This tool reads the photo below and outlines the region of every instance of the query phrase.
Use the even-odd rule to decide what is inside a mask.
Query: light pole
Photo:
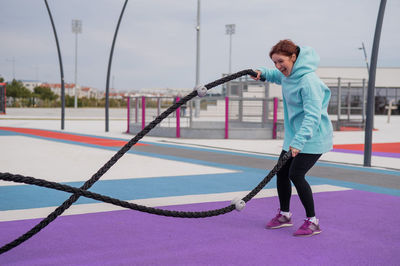
[[[15,58],[13,55],[12,59],[6,59],[6,61],[11,62],[12,62],[12,69],[13,81],[15,78]]]
[[[232,47],[232,35],[235,34],[235,24],[227,24],[226,27],[226,34],[229,35],[230,39],[229,46],[229,74],[231,74],[231,63]]]
[[[35,69],[35,75],[36,81],[39,81],[39,66],[36,65],[32,67],[36,68]]]
[[[110,78],[112,61],[114,48],[119,28],[126,6],[129,0],[125,0],[120,16],[118,20],[111,47],[108,64],[107,71],[106,81],[105,96],[105,131],[108,132],[109,130],[109,90]]]
[[[369,66],[368,59],[365,47],[364,42],[362,42],[362,47],[359,47],[358,50],[363,50],[365,62],[366,63],[367,71],[368,76],[367,77],[369,76]],[[363,86],[363,97],[362,101],[363,107],[363,119],[362,119],[364,122],[364,116],[366,107],[365,90],[365,86]],[[376,110],[373,110],[373,114],[375,111]],[[373,108],[375,109],[375,105]],[[372,123],[373,124],[373,120]],[[373,127],[373,125],[371,126]]]
[[[57,50],[59,62],[60,69],[61,85],[61,129],[64,130],[65,120],[65,92],[64,79],[64,75],[62,59],[60,47],[54,22],[47,0],[44,0],[49,16],[53,31],[55,39]]]
[[[78,34],[82,32],[82,22],[83,21],[74,19],[73,21],[72,19],[72,32],[75,33],[75,71],[74,90],[75,98],[74,102],[74,106],[76,109],[78,105],[77,102],[77,57],[78,39]]]
[[[229,70],[228,74],[231,74],[232,70],[231,72],[232,59],[231,61],[232,53],[232,35],[235,34],[235,24],[227,24],[226,26],[225,24],[226,30],[226,34],[229,35]],[[228,90],[226,93],[227,96],[230,96],[230,81],[228,84]]]
[[[196,88],[199,85],[200,81],[199,82],[200,74],[200,3],[201,5],[200,0],[198,0],[197,3],[197,16],[196,35],[196,79],[195,83]],[[196,97],[195,102],[194,100],[195,106],[195,117],[199,117],[200,113],[200,100]],[[191,113],[190,118],[192,118],[192,114]],[[189,109],[192,110],[192,108]]]
[[[375,85],[376,71],[378,56],[379,46],[385,10],[386,4],[386,0],[381,0],[379,8],[377,20],[375,28],[374,38],[371,56],[371,65],[369,73],[368,82],[367,104],[366,113],[365,137],[364,144],[364,166],[371,167],[372,143],[373,120],[374,116],[374,107]]]
[[[369,68],[368,59],[366,51],[364,44],[364,42],[362,42],[362,47],[359,47],[358,50],[363,50],[364,54],[364,56],[366,64],[367,69],[367,73],[369,73]]]

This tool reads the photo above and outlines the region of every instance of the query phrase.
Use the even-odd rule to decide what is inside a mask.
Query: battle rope
[[[146,212],[168,216],[194,218],[192,215],[199,215],[196,218],[207,217],[227,213],[235,209],[235,205],[231,205],[222,209],[205,212],[176,212],[147,207],[123,201],[98,194],[86,191],[97,181],[133,146],[166,117],[188,101],[195,97],[207,88],[207,90],[245,75],[255,76],[258,74],[249,68],[219,79],[195,90],[171,106],[157,117],[125,145],[87,181],[79,188],[76,188],[30,177],[24,177],[20,175],[14,175],[7,173],[0,173],[0,179],[10,181],[20,182],[28,184],[38,185],[68,192],[74,194],[67,200],[40,222],[27,232],[18,238],[0,248],[0,255],[21,244],[36,234],[53,221],[74,203],[81,196],[87,197],[113,204],[123,207]],[[290,153],[286,153],[283,157],[261,183],[246,196],[242,199],[245,203],[255,196],[269,181],[290,157]],[[187,216],[179,216],[183,214],[187,214]]]
[[[8,173],[0,173],[0,180],[17,182],[18,183],[22,183],[39,186],[75,194],[96,200],[122,207],[134,210],[162,216],[181,218],[203,218],[221,215],[227,213],[239,208],[233,203],[226,207],[218,209],[196,212],[167,210],[149,207],[132,203],[96,193],[85,190],[62,184],[41,179],[37,179],[32,177],[12,174]],[[258,185],[242,199],[244,203],[249,201],[267,184],[286,162],[290,158],[291,154],[290,151],[283,156],[269,173]]]

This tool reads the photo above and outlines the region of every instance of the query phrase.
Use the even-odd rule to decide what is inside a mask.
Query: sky
[[[268,56],[270,48],[281,39],[290,39],[300,46],[312,46],[321,57],[320,66],[351,67],[365,67],[364,51],[358,49],[364,43],[369,60],[370,58],[380,0],[339,0],[331,1],[309,0],[246,0],[200,0],[200,84],[206,84],[219,78],[229,71],[229,36],[225,32],[225,24],[235,24],[236,30],[232,38],[231,72],[263,66],[274,67]],[[115,46],[110,77],[110,86],[120,91],[136,90],[146,88],[194,88],[196,79],[196,44],[197,0],[129,0],[122,19]],[[75,35],[71,30],[72,19],[82,19],[82,33],[78,35],[77,64],[77,84],[105,90],[107,69],[114,32],[125,0],[48,0],[59,39],[63,63],[65,82],[73,84],[75,77]],[[44,0],[0,0],[0,34],[0,75],[6,80],[38,80],[51,83],[60,83],[60,71],[55,39]],[[378,67],[400,67],[400,0],[388,0],[386,6],[378,59]]]

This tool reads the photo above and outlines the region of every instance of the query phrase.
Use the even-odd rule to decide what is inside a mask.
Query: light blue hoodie
[[[311,47],[300,47],[300,53],[293,67],[290,75],[286,77],[277,69],[269,69],[262,67],[257,69],[261,71],[261,77],[265,78],[267,81],[282,85],[283,102],[284,112],[284,129],[285,127],[283,150],[288,151],[290,146],[299,150],[303,153],[319,154],[327,152],[332,148],[332,125],[328,115],[327,110],[331,94],[329,89],[319,78],[315,73],[319,62],[319,57]]]

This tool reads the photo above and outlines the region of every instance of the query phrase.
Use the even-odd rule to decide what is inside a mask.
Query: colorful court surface
[[[91,136],[86,136],[74,134],[44,130],[36,129],[21,128],[5,127],[0,127],[0,130],[13,132],[39,137],[69,141],[95,145],[111,147],[119,147],[125,145],[127,141],[120,140],[100,138]],[[144,145],[146,144],[139,143],[136,145]]]
[[[317,236],[301,238],[293,236],[293,232],[302,224],[305,212],[294,189],[291,205],[295,226],[273,230],[265,230],[265,225],[276,213],[278,203],[274,179],[240,212],[234,211],[224,215],[197,219],[163,217],[122,208],[82,197],[60,217],[24,243],[0,255],[0,265],[400,265],[400,228],[395,224],[400,218],[400,171],[319,162],[308,174],[308,180],[313,189],[317,215],[323,232]],[[278,157],[263,155],[159,143],[146,141],[132,147],[89,191],[98,193],[133,203],[173,210],[190,211],[203,211],[228,206],[233,198],[244,196],[258,184],[275,164]],[[0,159],[1,171],[31,176],[79,187],[112,157],[127,140],[52,131],[1,127],[0,132],[0,144],[7,150]],[[42,220],[69,197],[68,193],[22,184],[0,181],[0,247],[16,239]],[[397,150],[379,150],[375,151],[398,154]],[[335,147],[357,150],[357,146]]]
[[[400,158],[400,142],[397,142],[393,143],[376,143],[372,144],[372,154],[376,156],[399,158]],[[339,152],[350,153],[363,154],[364,152],[364,144],[340,144],[342,145],[337,144],[339,145],[334,145],[333,150],[333,152]]]

